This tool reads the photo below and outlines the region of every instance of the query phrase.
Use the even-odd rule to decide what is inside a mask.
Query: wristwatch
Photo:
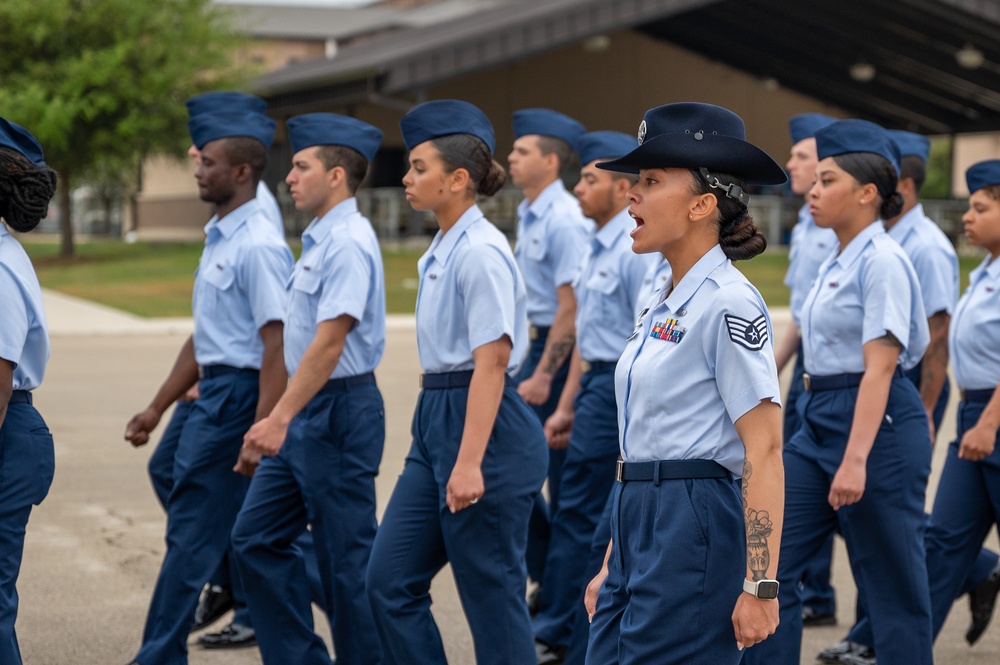
[[[751,581],[744,578],[743,587],[743,591],[760,599],[773,599],[777,598],[779,585],[778,581],[763,579],[765,580]]]

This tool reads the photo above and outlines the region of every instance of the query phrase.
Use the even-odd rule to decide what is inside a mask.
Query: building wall
[[[956,136],[953,145],[952,176],[952,192],[955,197],[965,197],[969,194],[964,172],[974,163],[988,159],[997,159],[1000,155],[1000,133],[981,133]]]

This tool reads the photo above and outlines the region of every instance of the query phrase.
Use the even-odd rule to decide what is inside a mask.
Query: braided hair
[[[19,232],[28,232],[34,229],[47,213],[49,202],[54,194],[57,180],[56,172],[47,166],[35,164],[19,152],[5,147],[0,147],[0,216],[10,227]]]

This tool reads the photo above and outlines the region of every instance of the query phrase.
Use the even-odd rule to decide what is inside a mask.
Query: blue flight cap
[[[24,127],[0,117],[0,147],[8,147],[21,154],[35,164],[41,166],[45,165],[42,148],[35,137]]]
[[[189,117],[193,117],[206,113],[221,113],[244,112],[266,114],[267,102],[263,99],[254,95],[230,91],[215,91],[196,95],[185,102],[188,109]]]
[[[556,138],[564,141],[571,147],[575,146],[580,136],[586,132],[586,128],[578,121],[566,115],[550,109],[540,108],[530,108],[516,111],[513,115],[513,127],[515,139],[528,135],[540,135]]]
[[[586,165],[598,159],[615,159],[629,152],[636,147],[636,139],[632,136],[618,131],[593,131],[581,135],[576,143],[576,149],[578,153],[581,165]]]
[[[745,140],[745,128],[742,119],[733,112],[718,106],[702,103],[682,102],[657,107],[647,111],[638,129],[638,147],[617,160],[598,164],[598,168],[636,174],[642,169],[659,168],[703,168],[719,173],[739,177],[751,184],[769,185],[785,183],[787,179],[785,172],[767,153]]]
[[[818,158],[822,160],[828,157],[851,153],[872,153],[885,158],[892,164],[898,174],[900,167],[900,151],[885,129],[875,123],[858,119],[847,119],[838,121],[819,130],[816,134]]]
[[[985,187],[991,186],[1000,185],[1000,159],[993,159],[979,162],[971,166],[966,172],[966,177],[968,188],[970,195],[976,191]]]
[[[270,148],[276,126],[276,122],[272,119],[259,113],[237,112],[229,113],[203,113],[189,118],[188,125],[193,145],[200,150],[208,143],[217,139],[235,137],[245,137],[257,140],[263,144],[266,149]]]
[[[294,154],[312,146],[334,145],[347,147],[356,151],[370,162],[378,150],[383,137],[383,132],[369,124],[351,117],[330,113],[310,113],[293,117],[287,120],[288,137]]]
[[[818,113],[804,113],[793,116],[789,121],[789,129],[791,140],[793,145],[801,141],[809,138],[813,138],[818,130],[837,121],[837,119],[833,117]]]
[[[437,137],[458,134],[468,134],[483,140],[492,155],[495,148],[495,139],[493,127],[486,115],[477,107],[467,102],[458,100],[436,100],[417,105],[405,114],[399,123],[407,149],[412,150],[415,146]]]
[[[896,130],[886,130],[891,140],[895,143],[900,153],[901,158],[908,156],[916,156],[925,164],[928,162],[930,154],[930,141],[925,136],[908,131]]]

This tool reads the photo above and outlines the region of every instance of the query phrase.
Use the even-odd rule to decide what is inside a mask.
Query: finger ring
[[[477,498],[475,498],[470,500],[470,506],[471,504],[475,504],[477,503],[479,499]]]

